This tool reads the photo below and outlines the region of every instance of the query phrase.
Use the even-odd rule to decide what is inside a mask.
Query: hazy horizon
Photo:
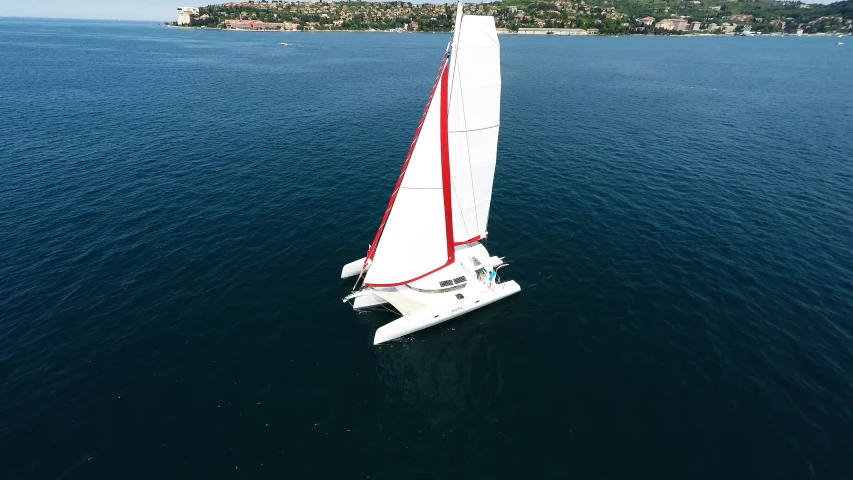
[[[83,4],[59,0],[44,0],[29,3],[11,0],[0,0],[0,17],[27,18],[74,19],[89,20],[128,20],[151,21],[173,21],[177,19],[177,8],[183,6],[200,6],[173,0],[150,0],[143,3],[129,0],[89,0]],[[821,4],[834,3],[829,1],[807,0],[803,3]],[[214,1],[206,5],[218,3]]]

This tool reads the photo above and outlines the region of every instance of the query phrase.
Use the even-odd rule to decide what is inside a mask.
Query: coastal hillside
[[[498,28],[514,31],[525,28],[578,29],[590,34],[667,34],[759,32],[764,33],[853,33],[853,0],[848,0],[827,5],[806,4],[798,1],[650,0],[533,1],[527,0],[511,0],[501,2],[469,4],[465,8],[467,13],[493,15],[496,19]],[[454,4],[419,4],[407,2],[322,2],[310,3],[261,0],[218,4],[201,7],[189,25],[213,28],[308,30],[383,30],[444,32],[452,30]]]

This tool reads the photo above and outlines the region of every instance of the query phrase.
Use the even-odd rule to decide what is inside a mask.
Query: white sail
[[[378,243],[368,256],[372,262],[363,282],[369,286],[386,286],[403,284],[424,276],[452,262],[452,236],[448,235],[447,220],[450,216],[443,186],[446,177],[449,184],[449,175],[443,175],[442,162],[442,127],[447,128],[446,117],[442,122],[442,102],[446,115],[447,103],[442,101],[442,94],[448,94],[443,82],[447,74],[442,67],[413,148],[405,165],[401,180],[389,206],[390,210],[378,236]]]
[[[491,200],[496,159],[500,114],[501,79],[500,74],[500,48],[493,17],[464,15],[454,38],[449,68],[450,88],[448,131],[452,187],[453,215],[453,232],[456,244],[472,239],[485,237]]]

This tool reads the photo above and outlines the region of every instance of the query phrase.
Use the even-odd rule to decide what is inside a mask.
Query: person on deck
[[[488,277],[489,285],[490,290],[492,287],[492,283],[496,275],[496,270],[491,270]]]

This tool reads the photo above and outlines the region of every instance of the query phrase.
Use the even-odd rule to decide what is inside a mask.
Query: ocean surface
[[[546,38],[502,36],[502,122],[488,248],[511,263],[502,276],[523,286],[520,295],[385,346],[372,346],[374,330],[393,318],[383,313],[357,314],[340,301],[353,284],[339,279],[341,265],[363,256],[385,209],[447,41],[448,34],[250,33],[169,29],[152,23],[0,19],[0,479],[260,478],[377,479],[851,479],[853,471],[853,45],[836,46],[836,38]]]

